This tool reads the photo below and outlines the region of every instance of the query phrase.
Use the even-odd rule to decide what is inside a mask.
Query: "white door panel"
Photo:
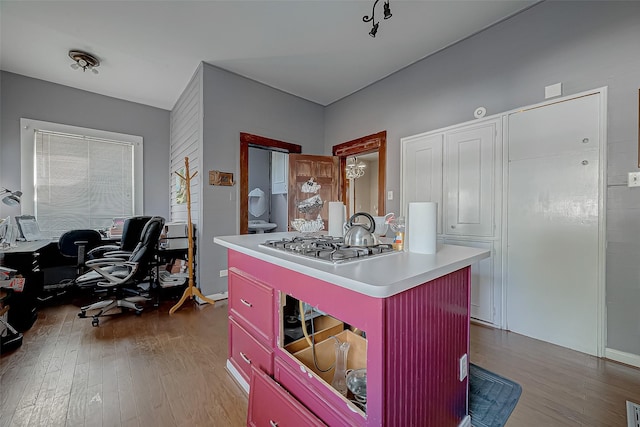
[[[402,209],[407,209],[408,203],[413,202],[428,201],[437,202],[437,233],[442,234],[442,166],[443,158],[442,154],[443,134],[436,134],[413,138],[403,139],[403,186]],[[403,216],[408,212],[403,211]]]
[[[509,160],[516,160],[579,151],[586,149],[597,149],[599,140],[599,95],[593,94],[587,96],[527,110],[523,112],[510,115],[509,120],[509,141],[518,141],[517,145],[509,143]]]
[[[494,277],[493,270],[494,254],[492,242],[464,241],[460,240],[446,239],[447,244],[487,249],[491,251],[491,256],[475,263],[471,265],[471,317],[489,323],[493,323],[493,289]]]
[[[509,330],[591,354],[597,354],[598,248],[598,150],[589,150],[582,153],[571,153],[509,162],[507,277],[507,326]]]
[[[494,232],[494,176],[496,172],[495,163],[498,119],[484,123],[470,126],[446,133],[446,160],[445,175],[446,195],[447,199],[445,233],[457,235],[480,236],[492,236]]]

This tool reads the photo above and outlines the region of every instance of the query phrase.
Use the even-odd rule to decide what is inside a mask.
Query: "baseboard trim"
[[[459,427],[471,427],[471,417],[468,415],[466,415],[463,419],[458,426]]]
[[[228,299],[228,292],[222,292],[224,293],[219,293],[215,294],[207,295],[205,297],[212,300],[217,301]],[[195,299],[198,304],[205,304],[207,303],[197,296],[196,295]]]
[[[605,348],[605,358],[636,367],[640,368],[640,355],[638,355],[608,348]]]
[[[226,368],[232,377],[241,388],[248,394],[249,394],[249,384],[247,383],[239,372],[233,365],[230,361],[231,360],[227,360],[226,363]]]
[[[474,318],[470,318],[470,322],[474,324],[485,326],[495,329],[503,329],[499,327],[499,326],[489,322]]]

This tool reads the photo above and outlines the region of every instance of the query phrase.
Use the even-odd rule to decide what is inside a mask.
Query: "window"
[[[42,231],[51,237],[57,237],[69,229],[88,228],[97,229],[110,227],[113,217],[127,217],[142,213],[142,138],[135,136],[22,119],[22,185],[23,197],[22,214],[35,214]]]

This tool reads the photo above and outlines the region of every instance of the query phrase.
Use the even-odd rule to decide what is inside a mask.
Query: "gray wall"
[[[485,105],[489,115],[543,101],[545,85],[562,82],[565,95],[605,86],[609,88],[608,97],[607,257],[606,280],[607,320],[607,347],[640,355],[640,221],[640,188],[626,188],[626,172],[638,170],[638,89],[640,85],[640,2],[583,2],[547,1],[458,44],[440,52],[326,108],[325,113],[325,153],[330,153],[332,145],[387,129],[387,190],[393,190],[396,197],[387,203],[387,211],[397,211],[399,207],[400,138],[470,120],[476,107]]]
[[[0,139],[0,184],[14,190],[20,188],[20,119],[25,118],[141,136],[144,138],[144,213],[158,215],[168,218],[169,208],[169,197],[167,185],[169,178],[169,111],[126,101],[3,71],[0,75],[1,98]],[[20,214],[16,210],[0,204],[0,216]]]
[[[203,171],[216,170],[234,173],[234,181],[239,182],[239,160],[240,133],[245,132],[300,145],[305,154],[324,154],[324,110],[321,106],[209,65],[204,63],[204,78],[203,82],[204,104]],[[203,191],[203,217],[201,222],[200,259],[200,284],[205,295],[227,291],[227,277],[219,278],[219,271],[227,268],[226,248],[213,244],[213,236],[239,234],[239,184],[230,187],[204,185]]]

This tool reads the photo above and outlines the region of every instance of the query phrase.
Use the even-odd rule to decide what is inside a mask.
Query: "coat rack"
[[[215,301],[204,296],[198,288],[194,286],[193,271],[193,230],[191,214],[191,206],[190,187],[191,179],[197,175],[197,171],[192,175],[190,174],[189,167],[189,161],[188,157],[185,157],[185,169],[184,176],[177,172],[175,172],[181,179],[185,181],[187,211],[188,221],[188,285],[178,303],[169,310],[169,314],[172,314],[181,307],[187,298],[192,299],[196,296],[205,302],[214,305]]]

